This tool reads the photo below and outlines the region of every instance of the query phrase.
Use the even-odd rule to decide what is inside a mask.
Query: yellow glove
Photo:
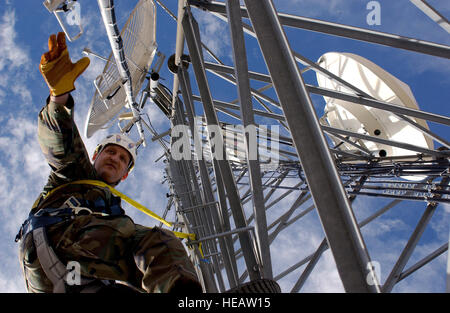
[[[57,36],[53,34],[49,37],[48,46],[50,50],[42,55],[39,67],[40,71],[49,87],[51,95],[58,96],[69,92],[75,90],[74,82],[84,71],[88,66],[90,62],[89,58],[85,57],[74,63],[71,62],[66,44],[65,35],[63,32],[59,32]]]

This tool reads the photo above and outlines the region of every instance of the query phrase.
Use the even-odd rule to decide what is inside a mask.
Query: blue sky
[[[45,8],[40,1],[24,1],[0,0],[0,118],[0,194],[0,237],[4,239],[0,243],[0,292],[25,292],[14,236],[47,179],[49,168],[41,154],[36,137],[37,114],[44,104],[49,91],[37,68],[41,54],[47,50],[48,35],[61,31],[57,21]],[[450,112],[448,101],[450,86],[450,62],[446,59],[305,31],[286,28],[286,32],[294,50],[313,60],[330,51],[352,52],[371,60],[410,86],[421,109],[448,116]],[[381,1],[381,25],[367,26],[367,0],[275,0],[278,11],[331,21],[450,45],[450,36],[407,0]],[[397,206],[362,230],[372,259],[381,262],[381,280],[385,280],[426,205],[421,202],[408,202]],[[154,161],[164,152],[158,144],[149,142],[148,147],[140,151],[136,170],[118,189],[161,215],[166,205],[167,185],[160,182],[164,180],[164,163]],[[316,213],[311,213],[291,226],[289,231],[282,233],[272,247],[274,258],[274,275],[278,274],[305,255],[313,252],[324,236]],[[80,1],[82,21],[85,32],[79,40],[68,44],[72,60],[80,59],[84,46],[103,56],[109,56],[109,46],[96,1]],[[396,286],[393,292],[444,292],[445,286],[446,252],[421,270]],[[226,23],[195,9],[194,14],[199,22],[203,41],[228,65],[232,64],[231,44]],[[448,240],[450,207],[440,205],[409,264],[413,264]],[[91,57],[91,65],[77,81],[73,95],[76,101],[75,120],[82,133],[90,102],[94,92],[93,79],[103,71],[104,61]],[[304,289],[311,292],[339,292],[343,290],[331,254],[327,250]],[[175,52],[176,23],[157,4],[157,48],[168,57]],[[353,206],[357,219],[363,219],[389,200],[358,197]],[[267,73],[256,40],[246,36],[250,70]],[[236,93],[230,92],[230,86],[212,76],[208,75],[215,99],[230,101],[236,98]],[[148,105],[147,109],[153,126],[161,133],[169,128],[169,122],[156,107]],[[118,25],[123,25],[137,1],[115,0]],[[127,213],[138,222],[150,226],[156,224],[153,220],[132,208],[127,208]],[[442,0],[429,0],[430,4],[449,18],[450,4]],[[105,134],[102,130],[84,141],[90,153]],[[293,202],[294,193],[272,210],[269,219],[275,219],[283,210],[283,206]],[[285,277],[279,282],[284,291],[289,291],[296,279],[297,272]],[[441,125],[429,122],[429,128],[450,141],[448,129]],[[172,77],[164,63],[160,74],[165,85],[172,89]],[[313,100],[319,115],[323,112],[324,100],[314,95]],[[176,14],[177,1],[165,0],[165,4]],[[304,77],[307,83],[316,84],[315,76],[308,72]],[[108,131],[117,131],[116,127]]]

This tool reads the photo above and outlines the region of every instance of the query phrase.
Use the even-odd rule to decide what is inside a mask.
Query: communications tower
[[[94,111],[100,107],[107,108],[97,117],[88,117],[87,132],[108,122],[113,115],[114,101],[128,104],[120,119],[129,123],[122,131],[128,131],[135,124],[144,146],[146,125],[155,141],[160,141],[165,151],[164,159],[169,187],[168,202],[164,217],[176,221],[173,230],[195,234],[195,239],[185,241],[205,290],[209,292],[280,292],[300,292],[317,273],[317,268],[327,255],[333,267],[327,274],[336,273],[345,292],[391,292],[397,283],[410,278],[448,250],[448,231],[441,246],[425,252],[425,256],[411,262],[417,247],[433,216],[449,202],[449,155],[448,128],[450,121],[447,102],[439,113],[427,111],[427,103],[418,103],[410,86],[356,51],[334,51],[332,47],[314,61],[295,48],[307,32],[319,33],[318,41],[339,37],[393,49],[405,50],[446,60],[450,59],[450,47],[446,45],[341,24],[277,12],[277,1],[267,0],[179,0],[176,12],[163,0],[140,0],[137,6],[148,10],[142,18],[145,29],[122,31],[122,37],[139,33],[148,41],[143,47],[123,45],[124,56],[114,49],[114,40],[119,34],[109,33],[116,62],[110,65],[120,74],[106,74],[99,78]],[[155,6],[162,8],[176,22],[175,53],[166,61],[173,75],[173,85],[169,87],[158,83],[159,63],[150,68],[157,55],[155,35],[162,31],[145,17],[156,19]],[[233,63],[225,63],[203,41],[194,13],[198,9],[225,22],[229,31]],[[171,132],[156,134],[140,117],[140,108],[155,103],[170,120]],[[424,0],[410,0],[414,5],[441,26],[443,32],[450,32],[449,24],[445,17]],[[367,236],[385,243],[385,253],[394,246],[399,249],[388,263],[380,263],[373,255]],[[387,231],[405,224],[412,228],[404,242],[389,241]],[[145,82],[146,74],[148,83],[141,92],[137,86],[126,86],[124,81]],[[395,225],[383,226],[381,217],[395,214]],[[140,25],[137,12],[126,25],[131,28]],[[128,64],[130,81],[118,64]],[[147,73],[133,74],[134,67],[147,69]],[[366,237],[364,229],[372,225],[371,231]]]

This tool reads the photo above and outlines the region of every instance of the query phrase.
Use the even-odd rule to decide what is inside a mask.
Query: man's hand
[[[48,42],[49,51],[42,55],[39,67],[40,71],[49,87],[51,96],[59,96],[74,90],[75,89],[74,82],[84,71],[88,66],[90,62],[89,58],[85,57],[74,63],[71,62],[66,44],[65,35],[62,31],[56,37],[55,33],[51,35]]]

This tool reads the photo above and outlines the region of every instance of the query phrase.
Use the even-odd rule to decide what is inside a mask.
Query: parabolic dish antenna
[[[333,127],[388,140],[411,144],[424,148],[433,149],[433,142],[420,131],[393,113],[388,111],[356,104],[346,101],[332,98],[324,97],[326,102],[325,113],[328,123]],[[381,68],[372,62],[358,55],[347,53],[328,52],[319,58],[318,64],[329,71],[376,99],[385,102],[418,110],[418,105],[409,86]],[[417,154],[417,152],[366,140],[359,139],[358,143],[372,152],[374,156],[387,157],[409,156]],[[317,72],[318,86],[346,93],[355,93]],[[348,152],[356,148],[347,143],[342,143],[338,148]],[[428,126],[424,120],[408,117],[413,121],[429,130]],[[335,145],[341,142],[336,138]]]
[[[140,0],[130,15],[121,32],[124,50],[131,77],[133,90],[137,94],[141,87],[147,74],[156,52],[156,11],[154,2],[150,0]],[[88,113],[85,126],[85,134],[88,139],[97,131],[117,115],[125,105],[132,105],[127,103],[126,94],[122,84],[122,80],[115,62],[114,56],[111,52],[102,74],[97,77],[94,82],[96,89]]]

